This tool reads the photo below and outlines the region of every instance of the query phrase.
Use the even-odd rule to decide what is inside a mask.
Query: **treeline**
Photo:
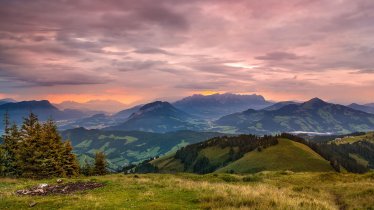
[[[310,136],[306,134],[305,135],[301,134],[297,135],[307,140],[311,140],[316,141],[322,143],[326,143],[332,140],[333,139],[339,138],[343,138],[347,136],[361,136],[367,134],[364,132],[354,132],[354,133],[338,135],[320,135]]]
[[[240,158],[245,154],[256,149],[259,151],[270,146],[278,144],[277,138],[270,136],[266,136],[260,137],[253,135],[240,135],[238,136],[229,137],[225,136],[221,137],[216,137],[204,142],[199,143],[186,146],[177,151],[175,155],[175,158],[180,160],[184,165],[184,170],[187,171],[192,169],[192,172],[202,174],[209,173],[214,171],[218,168],[226,165],[230,162],[234,161]],[[208,158],[198,153],[203,149],[211,146],[217,146],[223,148],[230,147],[228,159],[219,164],[212,164]]]
[[[44,123],[39,122],[38,117],[32,113],[24,120],[22,126],[19,127],[15,124],[11,125],[7,113],[4,120],[5,128],[3,136],[2,135],[3,142],[0,146],[0,176],[2,176],[36,178],[57,177],[69,177],[79,175],[79,166],[76,160],[76,156],[72,152],[73,149],[69,141],[63,142],[57,130],[56,124],[51,120],[49,120]]]
[[[330,161],[331,166],[338,172],[342,171],[341,170],[341,166],[345,168],[348,171],[354,173],[364,173],[370,170],[368,167],[358,163],[358,162],[348,154],[353,153],[358,154],[366,159],[374,161],[374,149],[372,144],[368,142],[366,143],[361,142],[357,142],[352,144],[344,144],[338,145],[334,143],[329,144],[327,143],[319,143],[311,141],[306,140],[298,136],[293,135],[288,133],[283,133],[278,137],[286,138],[306,145],[327,160]]]
[[[134,173],[158,173],[159,171],[159,169],[157,167],[150,163],[151,161],[156,159],[160,157],[158,156],[154,157],[152,157],[143,161],[137,165],[131,164],[127,166],[123,167],[123,169],[122,169],[125,174]]]
[[[63,141],[57,129],[55,122],[51,120],[41,123],[36,115],[32,113],[25,119],[20,127],[13,123],[11,126],[10,120],[6,112],[4,119],[5,128],[0,147],[0,176],[9,177],[20,177],[42,179],[40,178],[61,177],[69,177],[76,176],[80,174],[87,175],[103,175],[107,173],[107,165],[104,153],[100,152],[96,153],[94,165],[87,163],[81,169],[76,157],[72,152],[73,148],[70,141]]]

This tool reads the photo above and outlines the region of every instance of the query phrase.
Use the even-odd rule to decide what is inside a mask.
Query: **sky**
[[[267,99],[276,101],[287,100],[305,100],[316,97],[339,103],[374,103],[374,1],[370,0],[168,0],[23,0],[0,0],[0,98],[10,97],[18,100],[47,99],[55,103],[70,100],[81,102],[92,100],[116,100],[126,104],[141,103],[157,99],[173,100],[193,94],[207,94],[228,92],[242,94],[261,94]]]

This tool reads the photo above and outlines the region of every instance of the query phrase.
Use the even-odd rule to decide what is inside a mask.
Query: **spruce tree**
[[[94,173],[94,169],[90,163],[86,160],[84,165],[82,167],[80,172],[82,172],[80,173],[86,176],[89,176],[94,175],[95,171]]]
[[[40,146],[41,132],[41,126],[36,115],[31,113],[26,119],[25,117],[20,133],[21,138],[18,163],[23,177],[39,178],[39,174],[41,170],[41,165],[43,161],[43,154],[45,151],[40,150],[41,144]]]
[[[75,176],[79,174],[79,165],[74,154],[72,154],[73,147],[71,145],[70,141],[65,141],[62,148],[63,152],[62,153],[62,161],[63,165],[62,165],[64,173],[64,176],[69,176],[67,177]]]
[[[10,122],[8,112],[6,112],[4,118],[4,122],[5,128],[3,136],[3,143],[1,146],[1,151],[0,158],[1,162],[0,167],[0,171],[2,176],[17,176],[19,172],[17,165],[17,157],[18,143],[20,139],[18,128],[16,124],[13,124],[13,126],[10,126]]]
[[[40,142],[40,146],[39,150],[44,151],[43,155],[39,159],[37,164],[41,166],[40,176],[45,177],[55,177],[64,175],[63,163],[63,159],[62,154],[64,151],[62,140],[57,130],[57,127],[53,121],[50,119],[42,124],[41,137]]]
[[[106,169],[107,165],[105,154],[102,152],[97,152],[95,156],[95,163],[94,170],[96,175],[104,175],[108,173],[107,168]]]
[[[5,176],[19,176],[33,178],[41,178],[71,176],[79,175],[79,167],[75,155],[71,153],[73,149],[70,142],[63,142],[60,136],[55,123],[51,120],[41,124],[35,114],[31,113],[28,117],[24,119],[22,127],[18,129],[17,125],[10,126],[8,114],[6,114],[4,119],[5,129],[3,137],[4,141],[0,146],[0,175]]]

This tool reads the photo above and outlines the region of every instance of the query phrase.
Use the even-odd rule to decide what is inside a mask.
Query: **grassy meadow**
[[[298,171],[325,172],[334,171],[327,160],[324,159],[319,155],[307,146],[303,144],[285,139],[280,138],[278,144],[274,146],[264,149],[262,152],[254,151],[248,153],[238,160],[216,171],[219,172],[226,172],[232,170],[239,173],[250,173],[269,170],[270,171],[276,171],[287,170]]]
[[[317,172],[302,172],[296,173],[288,171],[279,172],[262,172],[250,175],[218,174],[199,175],[189,174],[144,174],[132,175],[115,174],[97,177],[84,177],[64,180],[64,182],[87,181],[94,181],[104,183],[104,187],[67,195],[29,196],[19,196],[14,194],[16,190],[27,188],[42,183],[55,183],[55,179],[41,180],[0,178],[0,209],[30,209],[29,204],[34,202],[38,203],[31,209],[147,209],[374,209],[374,172],[361,175],[356,174],[328,172],[323,173]]]

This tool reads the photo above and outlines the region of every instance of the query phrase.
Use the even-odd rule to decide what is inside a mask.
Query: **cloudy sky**
[[[20,100],[47,99],[57,103],[65,100],[86,101],[92,99],[114,99],[128,104],[159,99],[171,100],[196,93],[210,94],[228,92],[246,94],[258,93],[271,100],[303,100],[316,96],[331,101],[342,103],[357,102],[361,103],[374,102],[374,1],[370,0],[227,0],[55,0],[0,0],[0,98],[9,97]]]

